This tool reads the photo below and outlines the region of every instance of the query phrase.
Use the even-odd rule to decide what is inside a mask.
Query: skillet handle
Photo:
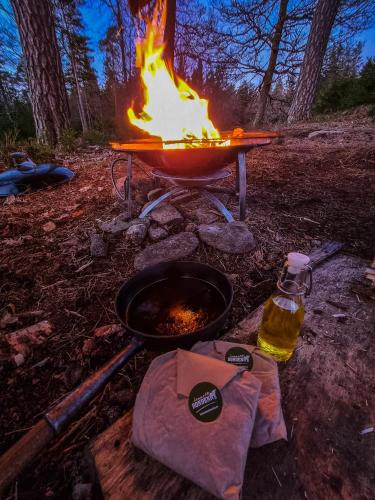
[[[130,344],[117,354],[100,369],[94,373],[80,385],[65,397],[64,399],[45,414],[45,418],[54,430],[56,434],[60,433],[76,416],[84,406],[99,393],[113,375],[123,367],[125,363],[144,347],[145,341],[137,338],[133,337]]]
[[[133,338],[130,344],[116,355],[99,370],[93,374],[55,406],[15,444],[0,457],[0,499],[4,490],[35,457],[46,447],[48,443],[68,425],[77,415],[100,391],[114,374],[118,371],[139,351],[144,347],[145,341]]]

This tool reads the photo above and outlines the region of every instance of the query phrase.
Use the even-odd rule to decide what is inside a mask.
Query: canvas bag
[[[133,416],[132,441],[134,445],[173,470],[197,484],[207,491],[220,498],[232,500],[239,499],[261,384],[252,374],[243,368],[187,351],[177,349],[153,360],[145,376],[136,399]]]
[[[199,342],[194,345],[191,350],[200,354],[231,363],[236,363],[249,368],[251,373],[261,382],[261,390],[258,403],[258,409],[250,445],[251,447],[256,448],[271,443],[280,439],[287,439],[287,434],[281,406],[281,398],[277,364],[272,357],[266,354],[257,347],[252,345],[240,344],[221,341],[209,341],[207,342]]]

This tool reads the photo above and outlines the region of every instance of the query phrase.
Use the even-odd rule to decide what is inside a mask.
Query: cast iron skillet
[[[117,315],[131,336],[129,344],[98,371],[94,373],[48,412],[13,446],[0,458],[0,494],[31,461],[36,456],[40,453],[55,436],[62,432],[82,410],[100,391],[114,374],[119,370],[139,351],[146,347],[160,351],[174,349],[178,347],[189,348],[196,342],[200,340],[210,340],[217,337],[228,315],[233,300],[233,290],[231,284],[225,275],[219,271],[205,264],[190,262],[171,262],[159,264],[146,269],[133,277],[120,288],[115,303]],[[127,323],[124,312],[135,296],[143,289],[151,284],[171,276],[177,275],[201,279],[215,287],[221,294],[224,300],[225,308],[217,318],[203,328],[190,333],[170,337],[153,335],[132,329]]]
[[[162,263],[145,269],[123,284],[116,297],[115,306],[117,316],[128,332],[132,334],[136,338],[144,341],[146,347],[152,350],[162,351],[171,350],[178,348],[190,349],[197,341],[211,340],[215,338],[219,335],[227,317],[232,304],[233,294],[232,286],[225,274],[208,265],[194,262],[178,262],[172,262]],[[222,297],[225,305],[218,317],[204,327],[193,332],[171,336],[151,335],[147,332],[138,331],[129,324],[125,311],[132,306],[132,302],[135,296],[150,285],[162,280],[177,277],[182,277],[197,278],[216,288]]]

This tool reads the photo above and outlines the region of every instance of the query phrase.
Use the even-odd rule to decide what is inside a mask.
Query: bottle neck
[[[306,287],[304,285],[304,281],[300,279],[302,278],[301,273],[296,273],[292,272],[286,267],[277,283],[277,288],[284,294],[290,296],[304,296],[306,291]]]

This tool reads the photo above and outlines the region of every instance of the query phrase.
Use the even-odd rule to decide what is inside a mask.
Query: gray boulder
[[[182,232],[156,243],[151,245],[139,253],[136,257],[134,263],[135,270],[141,270],[149,266],[157,264],[164,261],[172,261],[187,257],[193,253],[198,246],[199,242],[196,236],[190,232]]]
[[[107,255],[108,249],[108,245],[99,234],[93,233],[91,234],[90,235],[90,255],[94,257],[106,257]]]
[[[164,239],[168,236],[168,231],[165,229],[161,227],[157,226],[151,226],[148,232],[150,240],[154,242]]]
[[[137,223],[139,224],[134,224],[129,227],[126,233],[126,238],[132,242],[134,244],[138,245],[142,243],[145,238],[147,234],[147,227],[146,225],[142,223]]]
[[[100,228],[105,232],[107,232],[116,235],[121,233],[127,230],[130,225],[129,221],[130,217],[127,213],[122,213],[110,221],[100,224]]]
[[[236,221],[231,223],[223,223],[219,222],[211,224],[205,224],[198,226],[198,231],[200,239],[205,243],[223,252],[238,254],[249,252],[255,248],[255,241],[245,222]]]
[[[174,206],[167,204],[160,206],[153,210],[150,215],[152,219],[156,222],[161,225],[166,225],[175,223],[184,220],[181,214]]]

